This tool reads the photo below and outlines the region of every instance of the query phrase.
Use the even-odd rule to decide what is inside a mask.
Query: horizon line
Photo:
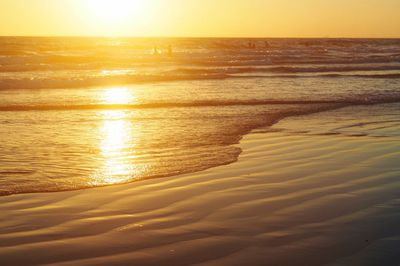
[[[400,39],[400,36],[396,37],[334,37],[326,36],[320,37],[315,36],[309,37],[293,36],[289,37],[265,36],[207,36],[127,36],[97,35],[0,35],[0,38],[5,38],[10,37],[14,38],[18,37],[25,38],[78,38],[115,38],[148,39],[380,39],[393,40]]]

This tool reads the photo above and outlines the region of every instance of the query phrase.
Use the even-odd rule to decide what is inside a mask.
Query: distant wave
[[[348,77],[357,78],[362,78],[383,79],[400,79],[400,73],[393,73],[385,74],[387,73],[377,74],[346,74],[336,73],[333,73],[329,74],[325,74],[303,75],[290,74],[278,75],[265,75],[259,74],[249,75],[243,74],[245,75],[232,75],[229,77],[242,78],[344,78]]]
[[[134,75],[134,74],[110,76],[88,77],[66,78],[42,79],[31,79],[27,78],[19,79],[6,79],[0,80],[0,90],[15,89],[41,89],[64,88],[78,88],[99,86],[120,85],[155,82],[170,81],[193,80],[216,79],[224,79],[230,77],[225,74],[208,74],[189,75],[173,75],[161,74],[157,75],[149,74],[143,74]]]
[[[123,110],[167,108],[175,108],[206,107],[241,106],[273,105],[341,105],[345,106],[350,105],[368,105],[400,102],[400,95],[388,95],[384,97],[375,97],[361,96],[356,99],[321,100],[238,100],[220,101],[216,100],[212,101],[177,102],[159,102],[130,104],[106,104],[70,105],[65,104],[63,105],[48,104],[34,105],[6,105],[0,106],[0,111],[43,111],[76,110]]]
[[[387,74],[353,74],[349,75],[333,74],[320,75],[320,76],[325,77],[350,77],[369,78],[378,78],[391,79],[395,79],[400,78],[400,73],[391,73]]]
[[[335,65],[313,66],[302,66],[298,67],[292,66],[284,66],[265,68],[261,69],[267,72],[280,73],[309,73],[332,72],[340,72],[363,71],[375,71],[396,70],[400,70],[400,65],[366,65],[360,64],[362,65]],[[258,70],[257,68],[253,70]]]
[[[15,89],[78,88],[88,87],[171,81],[238,78],[301,78],[315,77],[332,78],[343,77],[384,78],[393,79],[400,78],[400,41],[392,39],[381,40],[365,39],[360,40],[342,39],[191,39],[123,39],[93,38],[28,38],[0,37],[0,90]],[[166,47],[172,47],[172,54],[166,53]],[[249,46],[250,42],[257,47]]]
[[[35,79],[31,78],[9,79],[0,79],[0,90],[19,89],[41,89],[74,88],[79,88],[101,86],[109,86],[133,84],[174,81],[195,80],[206,80],[236,78],[311,78],[315,77],[326,78],[352,77],[359,78],[377,78],[396,79],[400,78],[400,73],[367,73],[363,74],[347,72],[341,73],[316,73],[310,72],[309,74],[292,72],[289,74],[268,73],[268,71],[250,68],[244,69],[205,70],[193,69],[187,69],[183,70],[166,72],[158,74],[128,74],[109,76],[92,76],[53,78],[47,78]]]
[[[355,61],[318,61],[312,60],[304,62],[288,61],[275,61],[270,58],[259,57],[255,56],[254,58],[250,57],[238,58],[227,58],[224,60],[219,60],[193,59],[190,61],[186,59],[182,61],[167,61],[162,63],[172,64],[176,66],[182,65],[184,67],[168,71],[174,73],[206,73],[212,71],[227,71],[248,72],[259,71],[275,73],[303,73],[326,72],[338,72],[357,71],[400,70],[400,60],[391,62],[386,60],[379,60],[373,59],[361,62]],[[159,62],[152,60],[144,60],[124,61],[126,60],[92,62],[89,60],[77,63],[61,62],[56,63],[48,62],[21,62],[15,58],[10,62],[2,62],[0,57],[0,72],[6,73],[25,72],[50,71],[85,70],[100,71],[106,69],[118,69],[137,70],[146,67],[156,67]],[[298,64],[298,66],[287,66],[291,64]],[[195,67],[186,66],[191,65]]]
[[[365,65],[362,64],[358,65],[331,65],[289,66],[266,66],[231,67],[209,68],[180,68],[172,70],[167,73],[176,74],[226,74],[249,73],[255,72],[276,73],[314,73],[337,72],[343,72],[366,71],[381,71],[396,70],[400,70],[400,64],[384,65]]]

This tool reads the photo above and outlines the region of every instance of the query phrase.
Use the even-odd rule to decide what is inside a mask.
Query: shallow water
[[[242,136],[252,131],[275,123],[284,117],[352,106],[400,102],[400,42],[396,40],[288,40],[281,39],[255,40],[257,49],[246,48],[249,40],[233,39],[85,39],[1,38],[0,67],[0,194],[69,190],[129,182],[144,179],[194,172],[236,161],[241,152],[237,145]],[[399,122],[398,104],[367,107],[364,112],[354,111],[352,125],[327,132],[319,120],[312,126],[312,115],[309,125],[321,134],[351,134],[355,127],[368,127],[368,134],[372,134],[373,128]],[[173,48],[172,56],[165,52],[170,44]],[[375,122],[377,113],[382,114],[382,121]],[[154,54],[155,44],[161,53]],[[304,123],[305,118],[301,116],[299,123]],[[313,131],[305,127],[304,133]],[[383,113],[373,108],[383,108]]]

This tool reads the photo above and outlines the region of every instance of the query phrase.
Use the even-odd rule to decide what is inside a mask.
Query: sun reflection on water
[[[130,132],[130,124],[125,119],[125,115],[124,111],[104,111],[102,113],[105,120],[103,121],[102,132],[103,139],[102,140],[101,149],[103,153],[111,154],[112,153],[119,153],[125,149],[131,137]]]
[[[134,148],[132,142],[132,132],[131,123],[126,120],[126,114],[122,111],[103,111],[104,121],[101,130],[101,135],[102,137],[100,147],[101,153],[104,159],[104,165],[102,171],[102,183],[113,184],[129,181],[132,177],[134,168],[127,159],[127,155],[130,153],[130,149]]]
[[[136,100],[133,90],[123,87],[114,87],[116,88],[112,88],[104,90],[103,93],[102,98],[105,103],[110,104],[127,104],[131,103]]]
[[[135,138],[138,137],[133,125],[131,114],[134,111],[116,110],[109,110],[98,112],[102,119],[102,123],[99,129],[99,135],[100,139],[99,148],[102,159],[102,164],[93,179],[93,183],[97,185],[102,184],[116,184],[130,181],[140,174],[140,169],[134,164]],[[103,91],[102,99],[109,104],[128,104],[134,97],[131,90],[124,88],[111,88]]]

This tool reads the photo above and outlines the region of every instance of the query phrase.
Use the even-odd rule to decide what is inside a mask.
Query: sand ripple
[[[385,258],[385,265],[400,265],[399,253],[400,219],[400,152],[399,139],[395,136],[380,138],[369,136],[357,138],[344,135],[311,135],[283,132],[272,132],[268,134],[254,134],[247,136],[240,146],[245,150],[238,163],[205,171],[201,173],[118,186],[88,190],[47,194],[18,195],[0,198],[0,265],[187,265],[191,264],[204,265],[362,265],[367,261],[372,265],[383,265],[374,262],[371,254]],[[392,127],[399,127],[398,123],[392,123]]]

